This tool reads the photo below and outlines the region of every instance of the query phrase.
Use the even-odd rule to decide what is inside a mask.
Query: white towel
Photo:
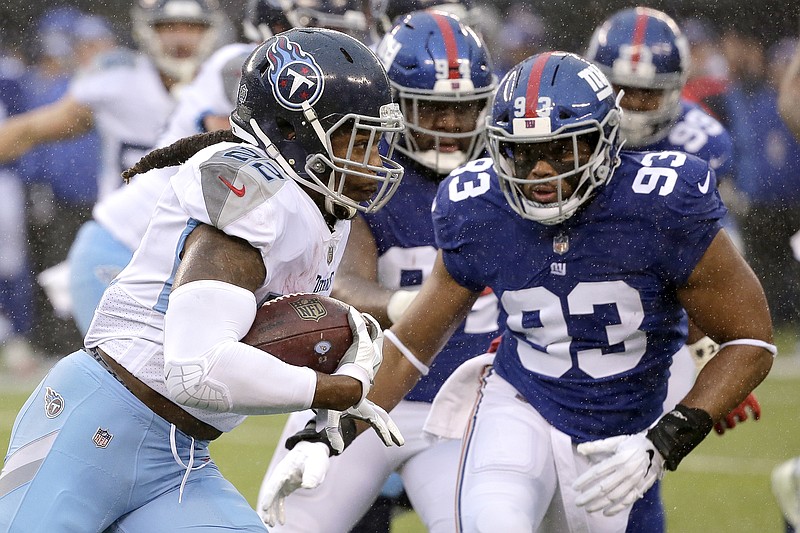
[[[461,364],[447,379],[435,397],[428,415],[423,427],[423,431],[428,437],[450,439],[461,439],[470,417],[476,399],[481,387],[481,380],[486,368],[492,366],[495,353],[487,353],[468,360]]]

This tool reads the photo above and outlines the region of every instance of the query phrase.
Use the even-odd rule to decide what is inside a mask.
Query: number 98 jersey
[[[445,265],[455,281],[474,291],[489,286],[500,300],[505,332],[495,360],[495,370],[555,427],[579,442],[645,430],[661,413],[672,355],[686,342],[685,316],[675,291],[684,284],[720,228],[719,220],[727,212],[717,192],[715,174],[704,160],[681,152],[620,152],[621,163],[607,184],[597,190],[592,200],[564,223],[549,226],[523,219],[510,209],[501,191],[490,159],[478,159],[456,170],[439,186],[433,215],[437,246],[443,250]]]

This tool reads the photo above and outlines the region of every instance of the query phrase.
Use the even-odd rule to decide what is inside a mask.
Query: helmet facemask
[[[608,181],[618,163],[616,139],[620,121],[619,109],[612,109],[601,122],[590,120],[563,127],[550,134],[522,136],[511,135],[503,128],[487,125],[488,146],[499,180],[500,187],[512,209],[524,218],[548,225],[558,224],[569,218],[585,203],[590,199],[596,188]],[[528,178],[529,174],[538,161],[530,161],[527,169],[516,160],[515,154],[523,152],[526,146],[565,140],[571,149],[572,161],[567,166],[563,163],[548,161],[556,171],[556,175],[540,179]],[[529,199],[524,192],[526,188],[540,184],[549,184],[555,181],[557,197],[555,201],[545,204]],[[579,140],[588,144],[591,153],[581,161]],[[565,180],[574,186],[570,195],[566,197],[564,190]]]
[[[621,136],[630,148],[644,147],[659,141],[667,136],[672,127],[681,115],[680,96],[681,88],[663,89],[657,109],[648,111],[638,111],[630,109],[624,110],[620,127],[621,131]]]
[[[406,88],[393,83],[399,98],[403,115],[406,120],[406,132],[397,147],[398,151],[413,160],[441,175],[446,175],[459,166],[480,156],[485,147],[484,131],[485,127],[485,116],[495,85],[494,83],[487,87],[475,89],[469,79],[458,80],[461,92],[449,92],[443,88],[430,90]],[[419,108],[432,107],[438,105],[453,105],[453,111],[440,111],[444,113],[455,113],[455,119],[458,123],[454,131],[445,131],[420,125],[420,117],[431,113]],[[455,151],[444,151],[445,139],[456,141],[459,148]],[[419,135],[431,138],[432,143],[425,142],[425,146],[420,146]],[[446,83],[449,90],[451,80],[440,80]],[[474,114],[474,123],[471,119]]]

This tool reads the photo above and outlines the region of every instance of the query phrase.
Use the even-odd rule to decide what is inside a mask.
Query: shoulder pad
[[[275,162],[255,148],[242,145],[234,145],[216,152],[199,165],[201,184],[206,209],[213,224],[219,228],[224,228],[227,224],[240,218],[272,197],[286,184],[288,179],[281,171]]]

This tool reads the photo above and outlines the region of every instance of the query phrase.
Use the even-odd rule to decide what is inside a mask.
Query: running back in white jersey
[[[150,387],[165,396],[163,346],[164,315],[185,239],[198,224],[209,224],[231,235],[244,239],[261,252],[267,272],[264,284],[256,290],[256,299],[261,303],[271,296],[299,292],[330,293],[332,277],[340,261],[350,228],[350,221],[338,221],[331,232],[318,207],[294,181],[281,173],[264,152],[254,146],[227,142],[204,148],[194,156],[173,176],[157,204],[153,220],[132,260],[104,294],[86,337],[86,347],[100,347]],[[185,408],[194,416],[224,431],[229,431],[244,419],[241,415]]]

